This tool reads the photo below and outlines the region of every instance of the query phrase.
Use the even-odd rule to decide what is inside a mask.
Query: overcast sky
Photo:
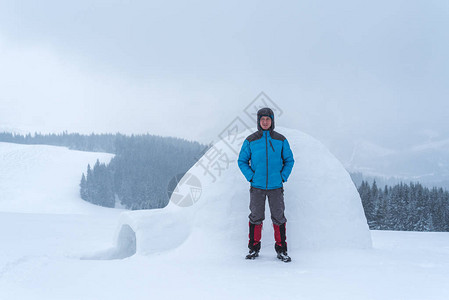
[[[341,157],[349,155],[354,141],[364,139],[383,147],[397,149],[430,141],[449,139],[448,119],[449,115],[449,1],[315,1],[84,1],[0,1],[0,129],[47,132],[76,131],[85,133],[96,132],[150,133],[175,136],[207,142],[217,139],[217,135],[263,90],[284,112],[276,124],[302,130],[320,139]]]

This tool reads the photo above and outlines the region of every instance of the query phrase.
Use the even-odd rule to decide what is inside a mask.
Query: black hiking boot
[[[291,262],[291,258],[288,255],[286,251],[282,251],[284,252],[278,252],[277,254],[277,258],[283,261],[284,262]]]
[[[254,243],[251,240],[248,245],[249,251],[248,255],[244,258],[249,259],[254,259],[259,256],[259,252],[261,247],[261,243],[260,242]]]
[[[250,250],[248,256],[247,254],[245,258],[248,259],[252,259],[252,260],[259,256],[259,251],[254,250]]]
[[[275,250],[277,254],[277,258],[283,261],[284,262],[290,262],[291,260],[287,253],[287,247],[286,243],[283,243],[283,246],[278,246],[280,245],[275,244]]]

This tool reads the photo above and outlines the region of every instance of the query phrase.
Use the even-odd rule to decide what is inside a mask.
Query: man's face
[[[271,118],[267,116],[262,116],[260,120],[260,126],[261,126],[263,130],[268,130],[271,126]]]

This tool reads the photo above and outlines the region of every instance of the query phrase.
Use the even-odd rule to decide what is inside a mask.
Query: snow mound
[[[220,140],[193,166],[179,182],[171,197],[169,205],[163,209],[148,211],[137,211],[124,213],[117,229],[116,241],[118,246],[130,237],[118,234],[129,225],[136,237],[136,254],[148,254],[169,250],[181,245],[190,249],[239,248],[246,248],[248,231],[249,197],[249,184],[241,173],[237,164],[238,152],[243,141],[252,131],[245,131],[239,135],[239,145],[233,146],[230,140]],[[287,137],[294,154],[295,164],[288,182],[284,183],[287,224],[287,240],[290,252],[301,249],[356,248],[371,248],[371,237],[359,195],[349,175],[340,162],[319,141],[300,131],[278,127],[277,131]],[[262,246],[274,247],[274,240],[269,209],[267,204],[262,241]]]
[[[70,150],[64,147],[60,147],[44,145],[24,145],[0,142],[0,211],[22,213],[54,213],[83,214],[98,213],[105,209],[81,200],[79,193],[79,185],[82,173],[85,172],[88,164],[94,165],[97,159],[107,164],[114,154],[87,152]]]

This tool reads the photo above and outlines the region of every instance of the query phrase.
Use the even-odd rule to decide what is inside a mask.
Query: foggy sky
[[[9,1],[0,0],[0,129],[46,132],[76,131],[84,133],[97,132],[148,133],[175,136],[206,142],[218,139],[217,135],[263,90],[285,112],[276,124],[303,130],[323,141],[341,158],[349,158],[355,141],[363,139],[389,149],[400,149],[449,138],[448,118],[449,48],[449,5],[447,1],[294,1],[287,2],[259,1]]]

